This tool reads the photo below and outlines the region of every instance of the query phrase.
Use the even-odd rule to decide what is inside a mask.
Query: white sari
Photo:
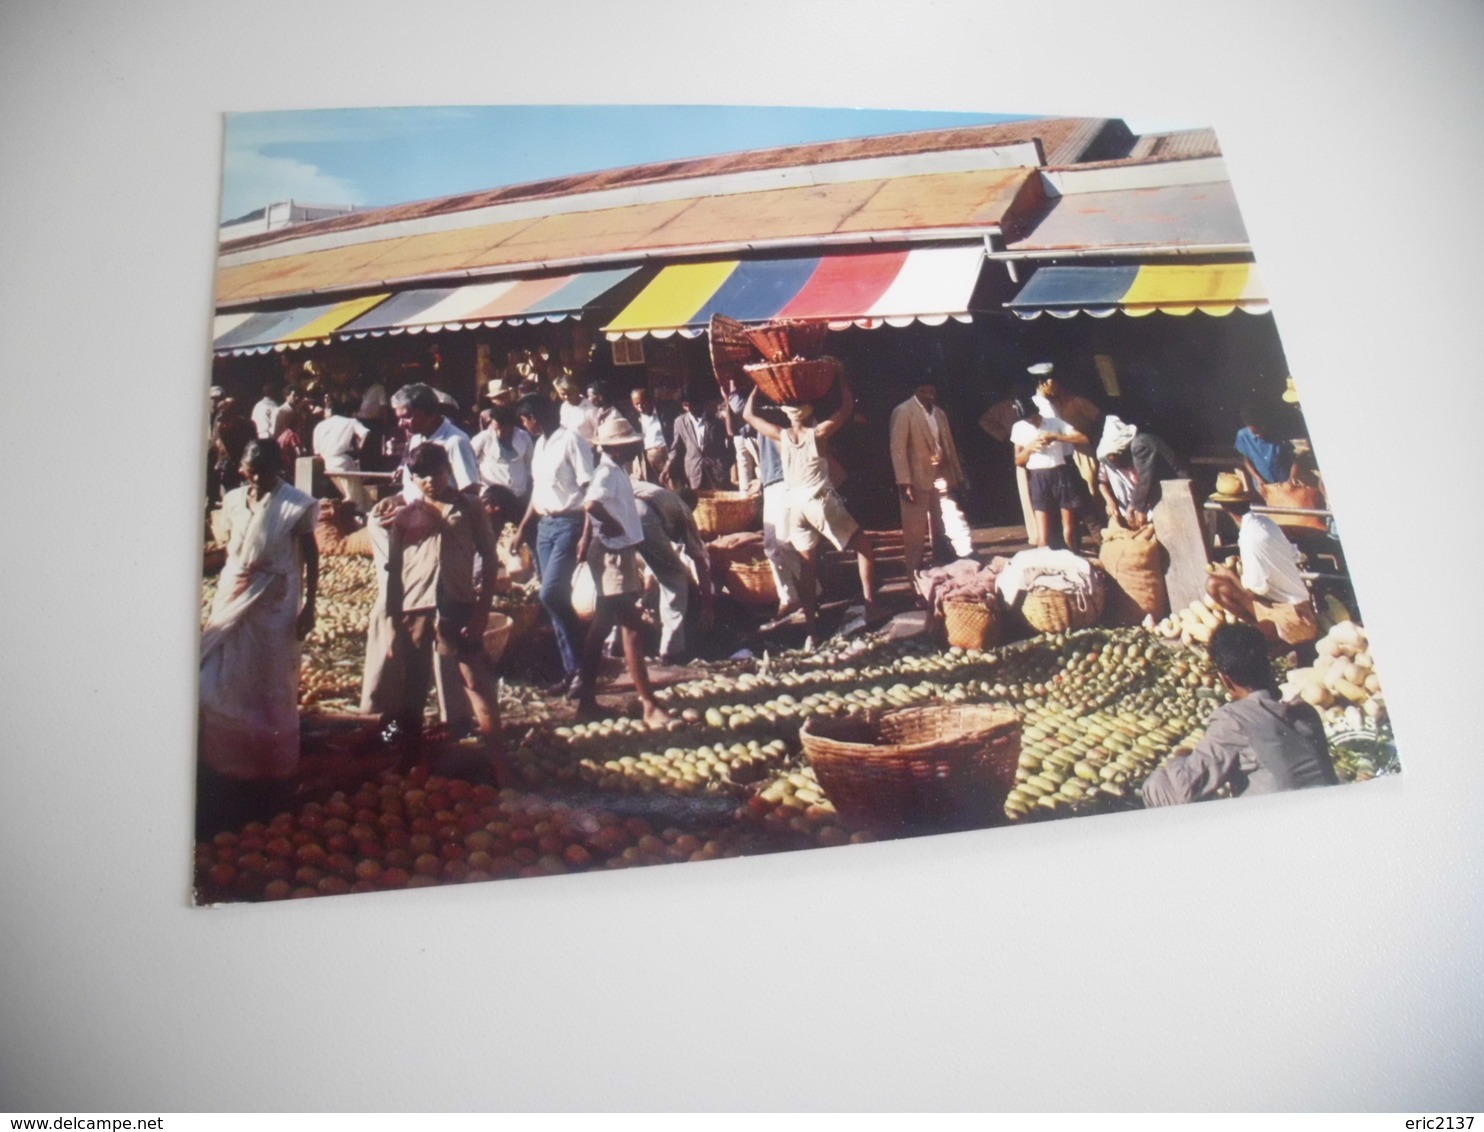
[[[202,635],[200,678],[201,729],[200,748],[203,760],[220,774],[237,779],[283,778],[294,773],[299,753],[298,691],[301,647],[294,631],[302,596],[302,563],[297,536],[314,533],[318,501],[281,481],[268,496],[254,504],[245,485],[227,494],[223,507],[229,526],[227,553],[213,610]]]

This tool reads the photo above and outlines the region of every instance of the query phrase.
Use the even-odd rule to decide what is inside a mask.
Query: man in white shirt
[[[597,412],[574,378],[564,375],[554,381],[554,388],[560,399],[559,418],[560,426],[577,434],[590,444],[596,439]]]
[[[410,430],[408,452],[423,442],[437,443],[448,451],[455,488],[477,498],[480,482],[478,463],[467,435],[443,415],[443,404],[435,390],[425,384],[415,383],[399,388],[390,400],[399,425]]]
[[[669,439],[664,418],[659,413],[648,388],[642,386],[631,391],[631,402],[643,444],[646,472],[645,479],[658,484],[668,459]]]
[[[639,455],[642,443],[639,433],[624,419],[616,415],[605,421],[596,435],[602,455],[585,490],[583,505],[586,521],[578,548],[578,558],[587,562],[592,570],[596,591],[596,609],[582,653],[580,675],[572,693],[579,703],[579,716],[597,715],[596,676],[604,641],[615,624],[620,627],[627,670],[641,704],[646,724],[661,724],[670,718],[654,699],[642,652],[642,617],[638,602],[642,592],[636,554],[644,538],[642,521],[627,467]]]
[[[329,399],[329,415],[314,427],[311,443],[313,453],[323,461],[324,471],[344,497],[363,513],[371,507],[370,497],[358,479],[337,476],[336,473],[360,471],[359,452],[369,434],[369,428],[350,414],[355,400],[345,394],[337,394]]]
[[[1267,635],[1290,645],[1303,645],[1319,636],[1315,607],[1298,565],[1298,552],[1277,523],[1265,515],[1251,513],[1250,506],[1255,498],[1233,474],[1218,476],[1218,491],[1209,497],[1239,524],[1238,545],[1240,572],[1222,564],[1213,566],[1207,580],[1207,592],[1225,609],[1245,622],[1254,623]]]
[[[529,500],[531,489],[531,457],[534,445],[531,435],[519,426],[513,406],[498,405],[481,416],[489,417],[486,426],[470,442],[478,462],[480,480],[483,487],[498,486],[507,488],[515,497],[523,510]]]
[[[1014,448],[1015,464],[1028,472],[1031,502],[1037,522],[1037,547],[1052,547],[1053,530],[1052,517],[1059,512],[1061,520],[1061,533],[1066,548],[1076,552],[1079,547],[1077,519],[1087,497],[1081,480],[1071,462],[1074,445],[1086,445],[1087,437],[1062,420],[1044,415],[1039,404],[1029,396],[1014,402],[1013,409],[1017,419],[1008,436]]]
[[[515,409],[522,426],[534,440],[531,462],[532,490],[529,506],[517,529],[514,542],[520,546],[534,526],[541,603],[551,617],[565,678],[548,692],[553,695],[565,694],[577,678],[580,663],[582,629],[571,603],[571,581],[579,559],[577,553],[584,529],[586,493],[597,463],[592,447],[575,432],[560,426],[556,404],[538,395],[528,395],[520,400]]]
[[[263,397],[254,405],[250,416],[260,439],[275,440],[280,432],[280,411],[282,407],[278,399],[283,393],[283,382],[278,380],[269,380],[262,385]]]
[[[900,500],[904,546],[904,563],[909,580],[915,575],[922,561],[925,546],[943,537],[943,524],[940,494],[961,489],[964,478],[948,419],[937,403],[937,390],[932,384],[922,384],[912,396],[892,411],[889,429],[891,458]]]

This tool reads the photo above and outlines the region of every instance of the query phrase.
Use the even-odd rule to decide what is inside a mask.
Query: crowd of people
[[[883,622],[875,542],[846,507],[831,446],[852,421],[856,399],[843,374],[823,420],[811,404],[772,405],[736,381],[658,402],[646,386],[626,392],[601,379],[582,386],[565,371],[553,382],[490,380],[475,424],[449,395],[422,383],[311,397],[301,385],[269,383],[251,409],[214,386],[208,479],[225,516],[227,564],[202,644],[203,773],[269,790],[292,773],[297,742],[297,643],[313,626],[317,569],[312,533],[318,503],[286,482],[298,458],[317,455],[334,490],[366,518],[379,586],[368,633],[361,709],[379,721],[374,741],[410,765],[421,757],[423,703],[435,684],[448,736],[499,751],[499,705],[483,642],[499,568],[496,537],[508,522],[516,545],[530,545],[562,673],[546,694],[575,701],[579,715],[596,715],[599,664],[605,648],[620,654],[646,720],[664,721],[649,680],[641,562],[654,582],[659,633],[653,659],[674,662],[688,656],[687,626],[706,632],[714,618],[714,571],[694,520],[695,492],[729,488],[761,496],[763,551],[776,586],[779,604],[762,632],[801,620],[808,648],[818,640],[820,551],[825,543],[856,561],[865,623]],[[1030,367],[1025,393],[990,408],[979,424],[1009,443],[1040,546],[1081,552],[1086,522],[1100,509],[1112,525],[1138,531],[1151,524],[1164,480],[1189,477],[1184,461],[1164,439],[1061,387],[1049,362]],[[1316,620],[1287,528],[1250,509],[1255,501],[1312,512],[1324,506],[1312,459],[1272,433],[1264,415],[1248,408],[1235,443],[1241,473],[1222,477],[1212,498],[1237,523],[1240,563],[1211,573],[1209,593],[1243,622],[1304,633]],[[932,384],[922,384],[890,413],[889,446],[909,581],[927,560],[949,557],[943,519],[969,487],[950,421]],[[585,626],[574,608],[574,577],[584,564],[593,582],[592,616]],[[374,503],[362,467],[389,469],[394,493]],[[1324,519],[1301,513],[1291,520],[1323,538]]]

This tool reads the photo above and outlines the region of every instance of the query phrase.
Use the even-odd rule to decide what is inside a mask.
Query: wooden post
[[[299,456],[296,461],[294,473],[294,486],[307,494],[313,495],[318,468],[321,463],[319,458],[311,456]]]
[[[1151,517],[1157,538],[1168,554],[1169,562],[1166,571],[1166,583],[1172,612],[1177,611],[1204,597],[1209,559],[1202,515],[1193,493],[1191,481],[1182,479],[1161,481],[1161,501],[1155,506]]]

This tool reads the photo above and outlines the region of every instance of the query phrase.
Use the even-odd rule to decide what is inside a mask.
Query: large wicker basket
[[[1042,634],[1087,628],[1097,624],[1104,609],[1104,588],[1096,585],[1091,595],[1075,594],[1048,588],[1032,588],[1025,593],[1020,611],[1031,628]]]
[[[779,363],[798,358],[810,358],[818,354],[828,332],[828,324],[824,322],[810,322],[794,320],[782,320],[745,328],[744,332],[751,343],[769,363]]]
[[[823,789],[846,824],[884,832],[893,832],[992,825],[1004,821],[1003,803],[1013,784],[1020,751],[1021,717],[1013,711],[977,706],[946,705],[831,718],[811,718],[801,730],[801,743]]]
[[[817,359],[762,363],[744,366],[745,372],[768,398],[779,405],[812,403],[823,398],[833,385],[842,366],[837,359],[826,357]]]
[[[713,315],[709,323],[708,343],[713,369],[719,385],[723,390],[744,376],[743,364],[757,361],[758,354],[741,323],[721,315]]]
[[[757,529],[761,519],[761,496],[750,493],[709,490],[697,491],[694,517],[698,529],[703,537],[710,538]]]
[[[999,644],[1001,637],[1001,624],[997,605],[991,605],[983,601],[946,599],[943,603],[943,622],[948,646],[969,649],[983,649]]]
[[[751,605],[776,606],[779,597],[775,578],[771,567],[766,559],[737,559],[726,562],[723,568],[723,582],[729,595],[739,602]]]

